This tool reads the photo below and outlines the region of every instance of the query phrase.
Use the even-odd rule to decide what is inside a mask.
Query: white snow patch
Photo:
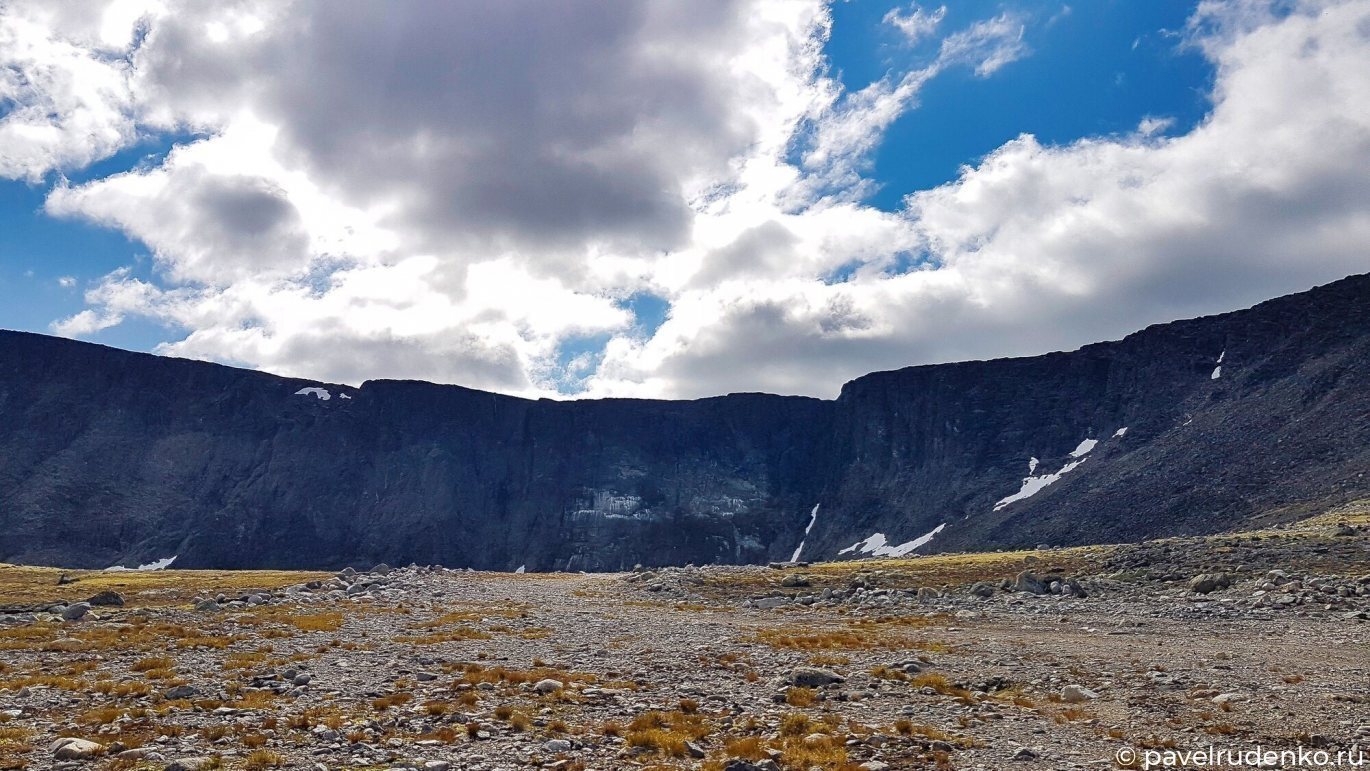
[[[1225,350],[1224,350],[1217,359],[1216,364],[1221,364],[1223,361],[1225,357]]]
[[[340,393],[339,395],[341,399],[345,399],[350,400],[353,398],[351,396],[345,393]]]
[[[328,401],[331,397],[330,393],[325,389],[316,387],[306,387],[297,391],[294,395],[312,395],[323,401]]]
[[[526,565],[520,565],[513,573],[520,574],[524,574],[526,571]]]
[[[141,572],[156,571],[166,569],[174,562],[178,555],[173,556],[141,565],[135,568],[130,568],[122,566],[114,566],[106,568],[104,572]]]
[[[1039,464],[1039,459],[1036,456],[1030,457],[1029,464],[1029,474],[1033,474]]]
[[[1114,432],[1113,437],[1120,438],[1124,436],[1128,430],[1128,427],[1123,427]]]
[[[1079,458],[1091,452],[1098,445],[1098,440],[1094,439],[1084,439],[1070,454],[1072,457]]]
[[[928,533],[905,543],[892,546],[887,544],[886,536],[882,533],[876,533],[866,539],[838,552],[844,554],[856,551],[874,556],[881,556],[902,557],[931,541],[933,537],[944,529],[946,524],[942,523]]]
[[[804,532],[805,537],[798,546],[791,557],[791,562],[799,562],[801,554],[806,542],[807,536],[811,531],[816,521],[820,505],[816,503],[811,512],[811,518]]]
[[[1057,472],[1038,476],[1030,476],[1024,479],[1020,490],[1016,493],[1002,499],[995,504],[994,510],[998,511],[1004,507],[1017,501],[1026,499],[1031,497],[1060,479],[1065,474],[1073,470],[1087,460],[1082,458],[1068,463]]]
[[[1212,372],[1210,378],[1211,380],[1215,380],[1221,377],[1222,366],[1217,366]]]

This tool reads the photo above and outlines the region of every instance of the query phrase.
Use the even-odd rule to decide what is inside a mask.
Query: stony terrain
[[[1214,746],[1345,750],[1370,741],[1370,507],[1361,503],[1294,525],[1243,533],[1125,545],[767,567],[684,567],[616,574],[500,574],[415,566],[334,573],[227,572],[65,573],[51,569],[0,566],[0,769],[202,769],[207,768],[552,769],[1060,769],[1117,767],[1119,751]]]

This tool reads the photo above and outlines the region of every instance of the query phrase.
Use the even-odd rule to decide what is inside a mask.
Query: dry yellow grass
[[[679,711],[666,712],[653,710],[637,715],[627,728],[625,739],[629,746],[654,754],[675,758],[685,757],[689,754],[686,742],[699,740],[713,732],[713,726],[699,714],[689,714]],[[610,724],[606,724],[603,730],[609,736]],[[615,723],[613,729],[619,731],[624,730]]]
[[[455,641],[491,639],[491,635],[485,631],[472,627],[460,626],[423,635],[403,635],[393,638],[395,642],[416,645],[432,645]]]
[[[373,708],[378,711],[384,711],[394,707],[402,706],[413,700],[413,695],[406,692],[396,692],[372,700],[371,704]]]
[[[1024,558],[1030,556],[1043,560],[1038,569],[1069,574],[1097,572],[1097,566],[1118,547],[1106,545],[1078,547],[1054,550],[1047,554],[1031,551],[938,554],[914,558],[817,563],[803,570],[811,583],[810,591],[826,588],[845,589],[858,574],[877,575],[879,585],[886,588],[913,589],[926,586],[961,585],[983,580],[997,580],[1010,577],[1023,570]],[[704,575],[701,590],[716,597],[728,597],[775,588],[784,574],[779,571]]]
[[[955,686],[945,676],[934,673],[922,673],[914,677],[911,681],[912,686],[916,688],[929,688],[938,694],[957,697],[964,699],[971,699],[972,695],[968,690]]]
[[[135,672],[145,672],[153,670],[174,668],[175,664],[175,660],[169,657],[161,656],[163,657],[148,657],[140,659],[131,666],[131,670]]]
[[[284,757],[274,752],[263,749],[258,749],[249,754],[244,761],[245,768],[253,770],[259,769],[281,767],[285,762]]]
[[[112,590],[123,594],[129,607],[178,605],[185,603],[198,594],[249,588],[274,589],[293,584],[329,578],[329,573],[255,570],[244,571],[172,570],[137,572],[71,571],[52,568],[0,564],[0,605],[29,605],[59,601],[64,602],[83,600],[101,591]],[[64,575],[72,582],[59,586],[58,578]]]
[[[792,625],[760,629],[749,640],[764,643],[775,648],[818,652],[881,649],[944,652],[950,648],[946,643],[928,640],[911,635],[909,631],[924,628],[943,622],[939,617],[908,616],[848,621],[835,628],[817,629],[812,626]],[[836,660],[843,657],[831,656]]]

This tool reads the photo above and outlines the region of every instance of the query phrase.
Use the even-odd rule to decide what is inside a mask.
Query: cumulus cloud
[[[53,325],[58,334],[89,336],[131,317],[153,318],[173,330],[161,351],[335,381],[408,376],[539,395],[572,381],[590,395],[687,396],[760,389],[831,396],[848,377],[907,364],[1043,352],[1122,334],[1149,323],[1236,307],[1366,268],[1370,192],[1356,172],[1370,164],[1370,75],[1364,67],[1370,11],[1367,1],[1201,2],[1184,37],[1216,67],[1211,114],[1189,133],[1170,137],[1165,116],[1148,116],[1133,133],[1047,147],[1026,134],[1006,144],[944,186],[910,193],[898,212],[868,206],[870,158],[890,124],[913,109],[927,81],[957,66],[987,78],[1029,53],[1027,21],[1009,12],[946,31],[943,10],[904,5],[884,18],[910,42],[929,41],[930,56],[849,93],[829,74],[822,50],[831,22],[824,0],[719,0],[687,4],[509,2],[420,9],[361,2],[117,2],[68,13],[46,2],[8,2],[0,15],[0,175],[31,180],[111,154],[149,131],[195,134],[156,164],[78,184],[55,183],[46,212],[116,227],[147,245],[158,265],[151,279],[118,270],[85,291],[86,309]],[[625,307],[640,292],[670,304],[659,328],[644,327]],[[568,341],[607,339],[602,353],[562,356]]]
[[[0,176],[38,181],[49,171],[83,166],[107,156],[132,141],[138,131],[132,114],[134,95],[130,82],[132,68],[127,58],[138,46],[141,26],[152,4],[121,2],[82,4],[20,2],[0,4]]]

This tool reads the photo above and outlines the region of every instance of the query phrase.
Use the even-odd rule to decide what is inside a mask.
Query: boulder
[[[789,683],[801,687],[820,687],[832,684],[845,682],[845,678],[830,670],[817,667],[798,667],[793,670],[787,679]]]
[[[125,605],[125,599],[120,593],[110,590],[105,590],[93,596],[86,601],[90,606],[108,606],[121,607]]]
[[[61,617],[66,621],[78,621],[87,615],[91,611],[91,607],[90,603],[80,602],[67,606],[61,613]]]
[[[1190,581],[1188,587],[1191,592],[1202,594],[1207,594],[1217,590],[1228,588],[1231,584],[1231,578],[1225,573],[1205,573],[1194,576]]]
[[[1084,703],[1098,698],[1098,694],[1091,690],[1082,686],[1074,684],[1070,684],[1063,687],[1061,697],[1064,702],[1072,704]]]
[[[563,682],[553,679],[545,679],[538,682],[534,686],[534,690],[538,693],[544,695],[550,694],[562,689],[565,687]]]
[[[49,745],[49,751],[56,760],[89,760],[103,753],[105,747],[95,742],[79,738],[65,737],[56,740]]]
[[[1037,595],[1047,594],[1049,591],[1048,584],[1031,571],[1023,571],[1016,576],[1013,586],[1013,590],[1019,592],[1025,592]]]

